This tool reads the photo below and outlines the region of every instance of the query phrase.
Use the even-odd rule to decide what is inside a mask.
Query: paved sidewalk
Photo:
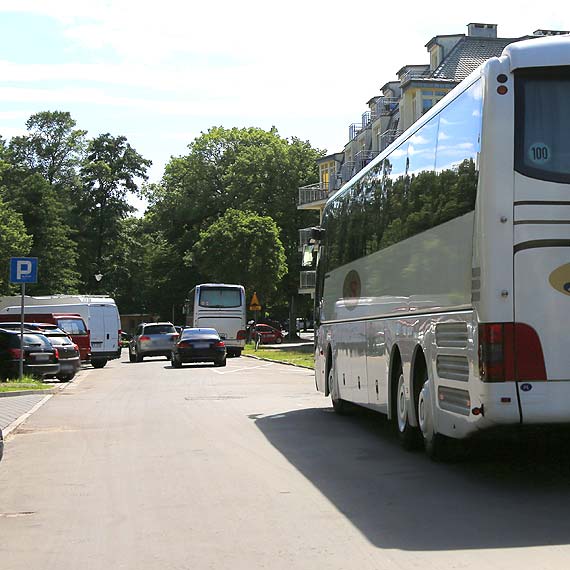
[[[29,411],[37,404],[48,395],[46,394],[34,394],[30,395],[25,395],[5,397],[0,398],[0,429],[5,429],[13,422],[21,416]]]

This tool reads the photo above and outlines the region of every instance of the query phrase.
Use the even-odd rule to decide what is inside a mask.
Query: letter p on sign
[[[10,258],[10,282],[15,284],[20,283],[37,283],[37,274],[38,262],[37,258]]]

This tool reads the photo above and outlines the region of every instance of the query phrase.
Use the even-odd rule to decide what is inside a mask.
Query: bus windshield
[[[202,287],[200,290],[199,304],[201,307],[216,308],[229,308],[240,307],[242,303],[241,298],[240,289],[236,288],[210,287]]]
[[[567,100],[570,96],[570,67],[552,67],[520,70],[517,74],[516,93],[516,122],[515,131],[516,151],[515,168],[520,173],[533,178],[556,182],[570,182],[570,140],[567,135],[570,130],[570,111]]]

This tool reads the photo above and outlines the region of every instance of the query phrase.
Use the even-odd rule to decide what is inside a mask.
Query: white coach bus
[[[507,425],[570,423],[570,354],[566,326],[570,319],[570,37],[565,36],[517,42],[506,47],[500,58],[492,58],[461,83],[328,201],[318,242],[316,301],[316,388],[331,396],[334,409],[342,413],[349,401],[384,413],[396,422],[402,442],[407,448],[422,440],[430,456],[444,456],[451,439],[464,439],[479,431]]]
[[[210,283],[197,285],[190,292],[185,305],[186,325],[190,327],[212,328],[216,329],[226,344],[228,356],[240,356],[245,345],[246,333],[246,303],[244,286],[239,285]]]

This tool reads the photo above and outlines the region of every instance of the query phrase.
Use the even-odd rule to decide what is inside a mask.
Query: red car
[[[278,344],[282,343],[283,339],[283,335],[281,331],[270,326],[265,324],[256,324],[254,330],[252,340],[257,341],[258,337],[261,344]]]

